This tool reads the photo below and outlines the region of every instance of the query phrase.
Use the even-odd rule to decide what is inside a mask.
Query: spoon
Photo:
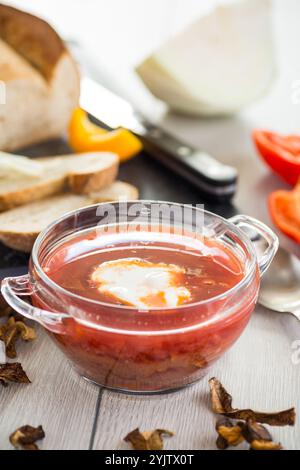
[[[289,253],[280,247],[269,269],[264,275],[261,282],[261,288],[259,298],[259,303],[268,309],[282,313],[288,313],[294,315],[300,322],[300,260],[295,256]]]

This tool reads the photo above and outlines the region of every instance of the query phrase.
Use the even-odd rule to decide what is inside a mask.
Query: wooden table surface
[[[20,346],[20,360],[32,381],[30,386],[12,386],[0,389],[0,449],[11,449],[7,436],[19,426],[26,424],[37,425],[42,424],[47,435],[41,445],[41,449],[125,449],[129,447],[121,440],[127,433],[136,427],[146,430],[162,426],[175,432],[177,436],[166,440],[165,449],[215,449],[215,417],[209,408],[208,377],[217,376],[235,397],[234,405],[270,411],[284,409],[294,405],[300,413],[299,393],[300,389],[300,365],[292,360],[294,340],[300,340],[300,323],[291,317],[274,313],[258,306],[245,332],[234,346],[211,370],[208,376],[195,385],[176,393],[150,397],[127,396],[102,389],[84,381],[72,369],[64,357],[39,327],[38,338],[33,344]],[[300,17],[300,6],[297,0],[280,1],[276,2],[276,35],[279,46],[280,74],[271,94],[239,116],[214,120],[195,120],[168,116],[163,125],[193,144],[202,147],[224,161],[237,165],[240,171],[240,184],[235,203],[241,211],[257,217],[271,225],[266,206],[266,199],[269,191],[286,186],[268,171],[257,157],[250,138],[251,131],[255,126],[277,129],[283,132],[299,132],[300,122],[300,105],[292,99],[293,86],[300,77],[299,55],[297,51],[300,39],[299,21]],[[275,439],[279,441],[288,449],[300,449],[300,427],[298,421],[294,428],[276,428],[273,433]],[[142,163],[135,162],[123,170],[123,175],[136,182],[144,197],[154,197],[158,190],[155,181],[146,185],[140,172],[134,169]],[[182,194],[176,197],[184,202],[199,202],[197,193],[185,188],[185,183],[181,181]],[[33,9],[46,8],[48,1],[27,1]],[[280,243],[299,255],[299,249],[282,237]],[[170,188],[165,188],[166,194],[175,194]],[[167,175],[168,183],[172,186],[172,177]],[[144,163],[154,170],[153,163]],[[60,2],[62,8],[66,2]]]

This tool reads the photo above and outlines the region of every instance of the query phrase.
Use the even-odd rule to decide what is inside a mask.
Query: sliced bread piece
[[[98,203],[114,201],[122,201],[135,200],[139,198],[139,193],[138,189],[134,186],[130,184],[120,181],[115,181],[113,184],[107,187],[100,191],[91,193],[89,196],[93,201],[94,203]]]
[[[92,204],[111,201],[137,199],[138,197],[138,190],[133,185],[117,181],[99,193],[94,193],[90,195],[85,195],[63,194],[44,199],[27,205],[10,210],[0,215],[0,241],[10,248],[20,251],[26,252],[30,252],[37,237],[48,225],[66,213]]]
[[[83,196],[68,194],[63,194],[32,203],[6,212],[0,215],[0,240],[7,246],[13,249],[26,252],[30,252],[35,240],[42,229],[65,213],[77,209],[91,203],[87,196]]]
[[[69,168],[68,179],[68,187],[74,194],[88,194],[105,188],[113,183],[117,176],[119,167],[119,158],[116,154],[110,153],[100,153],[95,153],[83,154],[83,158],[88,155],[88,157],[83,166],[76,166],[76,157],[78,158],[78,155],[69,159],[68,164]]]
[[[43,170],[41,176],[34,175],[31,177],[27,175],[23,176],[12,174],[10,178],[6,178],[0,179],[0,212],[2,212],[64,191],[64,189],[69,189],[73,192],[79,194],[85,194],[90,192],[97,191],[113,183],[117,176],[119,164],[119,160],[117,154],[96,152],[47,158],[38,158],[33,161],[40,163]]]

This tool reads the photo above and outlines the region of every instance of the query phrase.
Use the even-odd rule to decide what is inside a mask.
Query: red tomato
[[[282,190],[272,193],[269,198],[269,207],[272,218],[274,222],[283,233],[298,243],[300,243],[300,184],[298,184],[293,191],[286,191]]]
[[[283,136],[273,132],[258,130],[253,131],[253,139],[258,151],[264,160],[269,166],[273,170],[287,182],[292,185],[296,184],[300,176],[300,136],[293,135]]]

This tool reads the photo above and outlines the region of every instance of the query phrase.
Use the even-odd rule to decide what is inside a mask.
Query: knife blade
[[[90,114],[110,128],[124,127],[132,131],[142,140],[145,150],[153,157],[173,171],[179,174],[193,184],[205,194],[215,199],[231,199],[235,193],[237,185],[237,170],[230,166],[222,164],[205,152],[200,151],[179,140],[159,127],[147,121],[144,117],[134,110],[130,103],[112,92],[88,76],[82,76],[80,106]]]

